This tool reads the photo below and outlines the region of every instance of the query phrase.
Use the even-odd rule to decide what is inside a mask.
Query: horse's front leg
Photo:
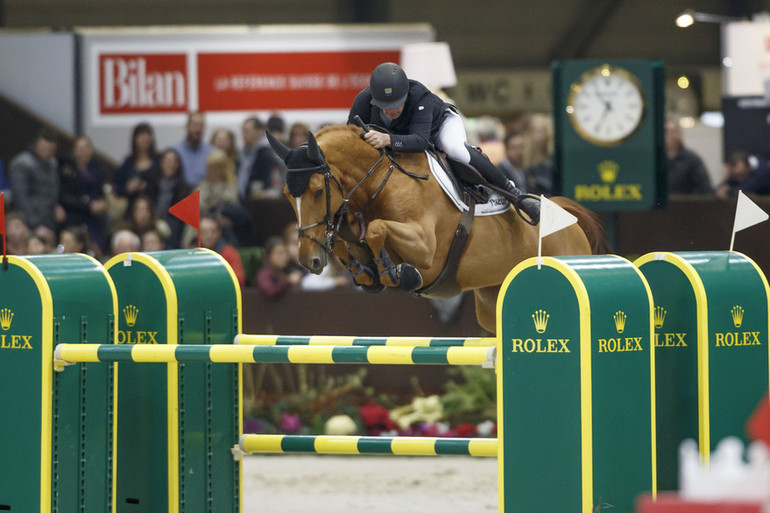
[[[413,291],[422,287],[423,280],[419,268],[425,269],[431,267],[435,256],[436,248],[435,231],[415,222],[406,222],[389,221],[378,219],[369,224],[366,239],[374,255],[381,281],[384,285],[400,288],[404,290]]]
[[[371,261],[371,256],[360,247],[352,244],[340,239],[334,246],[333,252],[353,277],[355,284],[361,287],[368,292],[380,292],[384,287],[380,282],[376,269]]]

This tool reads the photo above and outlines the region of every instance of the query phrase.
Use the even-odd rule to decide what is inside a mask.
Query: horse
[[[298,257],[300,264],[312,273],[320,274],[327,263],[327,253],[333,252],[353,275],[356,284],[368,290],[379,290],[384,286],[400,288],[420,294],[420,290],[434,282],[443,271],[461,214],[429,172],[425,153],[399,153],[394,156],[385,151],[378,151],[361,139],[361,128],[353,125],[325,126],[315,134],[310,133],[307,146],[291,150],[268,134],[271,145],[287,166],[287,179],[284,191],[295,212],[300,236]],[[492,333],[496,331],[496,301],[500,285],[514,266],[528,257],[537,256],[538,230],[510,208],[503,214],[475,217],[456,274],[456,282],[461,291],[474,290],[477,321],[481,327]],[[577,217],[578,222],[543,239],[542,255],[584,255],[601,252],[604,248],[604,231],[597,215],[568,198],[555,197],[551,200]]]

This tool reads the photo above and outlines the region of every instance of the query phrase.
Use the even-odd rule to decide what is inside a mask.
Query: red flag
[[[5,215],[4,192],[0,194],[0,234],[2,235],[3,255],[4,260],[6,256],[6,234]]]
[[[200,248],[200,190],[196,190],[196,191],[169,208],[169,213],[195,228],[198,233],[199,245]]]

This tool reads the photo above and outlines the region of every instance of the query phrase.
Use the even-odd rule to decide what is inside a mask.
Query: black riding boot
[[[515,186],[514,182],[508,179],[501,170],[494,166],[488,158],[475,148],[466,144],[471,157],[470,164],[491,184],[507,192],[506,197],[513,202],[536,224],[539,222],[540,212],[540,203],[537,199],[525,195]]]

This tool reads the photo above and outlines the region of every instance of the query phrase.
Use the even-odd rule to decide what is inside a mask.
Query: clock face
[[[642,122],[644,113],[644,99],[637,79],[624,69],[613,66],[603,65],[585,72],[571,87],[566,109],[573,127],[580,136],[591,143],[601,146],[613,146],[621,143],[636,131]]]

